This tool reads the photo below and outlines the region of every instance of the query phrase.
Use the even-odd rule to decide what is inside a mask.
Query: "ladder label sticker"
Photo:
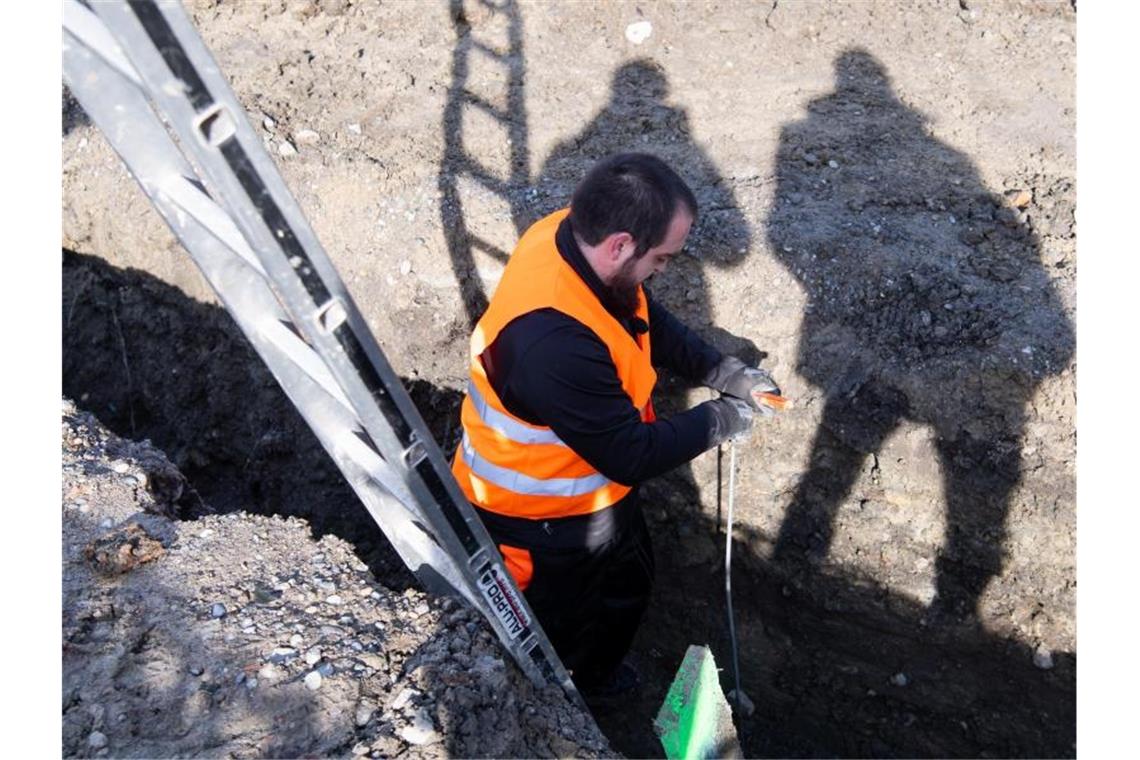
[[[495,565],[490,565],[479,578],[478,584],[491,609],[503,625],[510,639],[514,640],[530,626],[530,621],[524,610],[515,590],[508,579],[503,576]]]

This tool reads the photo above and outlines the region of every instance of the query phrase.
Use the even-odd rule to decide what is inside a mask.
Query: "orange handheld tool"
[[[754,397],[758,403],[769,407],[777,411],[783,411],[790,402],[786,397],[774,393],[766,392],[754,393]]]

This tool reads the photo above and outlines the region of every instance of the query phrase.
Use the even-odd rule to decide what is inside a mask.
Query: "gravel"
[[[429,597],[416,587],[393,591],[378,583],[346,542],[329,535],[315,541],[305,520],[234,513],[178,521],[161,515],[171,506],[114,474],[107,451],[130,449],[141,458],[118,457],[133,469],[146,460],[154,468],[171,466],[159,450],[113,437],[94,417],[65,402],[63,438],[63,755],[104,754],[110,745],[122,756],[265,756],[401,755],[411,747],[442,746],[452,756],[611,756],[615,754],[590,718],[553,687],[536,689],[514,665],[480,616],[458,600]],[[136,526],[163,548],[145,562],[123,564],[115,574],[106,575],[85,547],[118,535],[124,529],[100,527],[108,521],[115,526]],[[342,590],[340,604],[326,606],[329,585]],[[80,498],[91,506],[89,515],[66,506]],[[123,718],[104,721],[104,711]]]

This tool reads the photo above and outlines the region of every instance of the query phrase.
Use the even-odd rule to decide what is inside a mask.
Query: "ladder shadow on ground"
[[[527,226],[525,193],[529,184],[529,148],[524,96],[525,72],[521,10],[515,0],[495,2],[488,0],[449,0],[448,9],[456,39],[452,60],[451,79],[442,119],[443,153],[437,183],[440,194],[441,220],[451,264],[470,325],[474,325],[487,307],[488,297],[476,260],[477,251],[504,266],[510,252],[479,235],[465,216],[466,202],[464,184],[507,204],[512,222],[519,233]],[[469,114],[491,119],[500,144],[506,144],[505,167],[488,165],[485,156],[468,144],[475,137],[467,133]],[[503,92],[480,92],[478,87],[489,83]],[[481,81],[471,70],[495,72]],[[505,29],[495,27],[495,22],[505,22]]]
[[[306,518],[316,538],[331,533],[348,541],[382,583],[399,591],[417,583],[301,416],[225,310],[187,297],[182,291],[141,270],[119,268],[98,257],[64,250],[62,272],[62,391],[118,435],[135,440],[148,439],[166,453],[205,502],[216,512],[244,511]],[[455,423],[463,395],[457,390],[437,387],[421,379],[402,381],[446,456],[457,446],[459,431]]]

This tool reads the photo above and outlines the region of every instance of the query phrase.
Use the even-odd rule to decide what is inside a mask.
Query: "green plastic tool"
[[[707,647],[692,645],[688,649],[654,722],[656,732],[660,739],[667,758],[713,758],[742,757],[729,705],[721,688],[719,676],[713,655]]]

